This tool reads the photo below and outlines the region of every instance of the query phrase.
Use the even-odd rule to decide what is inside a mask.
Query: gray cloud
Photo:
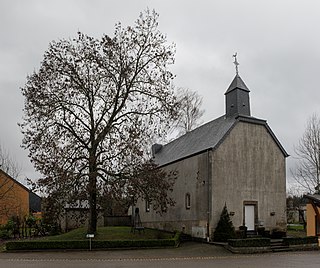
[[[318,81],[320,37],[318,33],[320,22],[319,12],[320,4],[315,0],[300,1],[296,0],[268,1],[245,0],[209,1],[156,0],[112,1],[58,0],[54,1],[44,0],[2,0],[0,4],[0,122],[1,126],[0,141],[22,164],[24,176],[37,177],[27,157],[27,153],[20,148],[22,138],[16,123],[21,121],[23,104],[20,88],[26,82],[26,76],[38,68],[44,52],[52,40],[74,37],[78,30],[99,38],[104,33],[112,35],[115,23],[120,21],[125,25],[131,25],[142,11],[148,7],[156,9],[160,14],[160,29],[167,35],[169,42],[175,42],[177,46],[176,62],[172,69],[177,76],[176,85],[190,88],[198,91],[203,96],[205,112],[204,121],[209,121],[224,113],[224,94],[235,73],[232,54],[237,51],[240,64],[240,74],[251,91],[252,115],[266,119],[289,153],[293,155],[293,146],[303,133],[306,121],[312,113],[320,113]],[[294,160],[288,158],[288,167],[294,166]]]

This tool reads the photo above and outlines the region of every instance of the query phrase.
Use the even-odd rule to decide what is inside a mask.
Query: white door
[[[255,229],[255,206],[253,205],[245,205],[245,226],[246,226],[248,231],[256,230]]]

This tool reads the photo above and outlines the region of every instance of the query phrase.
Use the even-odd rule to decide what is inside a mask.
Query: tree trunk
[[[89,218],[88,233],[92,234],[96,233],[97,227],[97,182],[96,161],[96,156],[92,155],[89,160],[89,178],[88,191],[89,211]]]
[[[94,234],[96,232],[97,226],[97,209],[96,202],[97,198],[96,187],[96,176],[89,177],[91,177],[89,183],[89,220],[88,233]]]

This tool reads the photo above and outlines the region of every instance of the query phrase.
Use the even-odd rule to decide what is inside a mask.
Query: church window
[[[150,210],[150,202],[147,198],[145,201],[145,204],[146,212],[149,212]]]
[[[190,209],[191,207],[191,198],[190,193],[187,193],[185,196],[185,203],[186,209]]]

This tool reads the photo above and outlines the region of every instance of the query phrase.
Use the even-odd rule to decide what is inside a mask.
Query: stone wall
[[[146,207],[145,200],[139,200],[137,206],[140,210],[141,221],[145,227],[149,227],[163,229],[170,231],[182,231],[188,234],[192,234],[192,227],[194,226],[202,228],[207,228],[208,212],[208,156],[206,152],[183,160],[164,167],[167,170],[176,170],[178,173],[178,178],[176,181],[172,194],[176,203],[174,207],[169,207],[166,212],[160,214],[153,210],[151,203],[150,211],[146,211]],[[190,206],[188,207],[186,203],[186,197],[187,193],[190,197]],[[202,236],[203,230],[200,235]]]
[[[140,210],[141,220],[144,226],[172,231],[176,230],[191,234],[199,234],[202,238],[204,230],[211,238],[225,203],[229,212],[232,213],[231,219],[236,229],[244,223],[244,204],[251,204],[255,206],[255,228],[262,224],[266,229],[281,228],[286,228],[286,181],[285,156],[264,125],[243,122],[239,122],[228,134],[218,147],[168,165],[163,168],[167,170],[178,170],[178,177],[172,194],[176,202],[175,207],[169,207],[166,213],[159,214],[150,207],[150,211],[146,211],[146,205],[144,200],[139,200],[137,205]],[[186,205],[186,194],[190,194],[190,209]]]
[[[255,205],[256,213],[256,225],[260,224],[270,229],[277,227],[282,228],[286,228],[286,180],[285,157],[267,130],[263,125],[239,122],[231,131],[222,144],[213,152],[212,165],[212,199],[213,209],[211,226],[216,226],[218,220],[223,207],[226,203],[229,212],[235,212],[231,218],[236,228],[244,224],[244,205],[246,202]]]

